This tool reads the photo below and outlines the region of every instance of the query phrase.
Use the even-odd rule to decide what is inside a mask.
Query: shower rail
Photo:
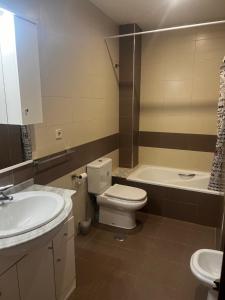
[[[198,23],[194,24],[177,26],[164,28],[155,29],[155,30],[144,31],[132,33],[118,35],[108,36],[104,37],[105,40],[109,39],[113,39],[118,38],[135,36],[148,34],[155,33],[170,31],[175,30],[185,29],[189,28],[193,28],[202,26],[206,26],[220,24],[224,24],[225,22],[225,20],[221,20],[219,21],[215,21],[202,23]]]

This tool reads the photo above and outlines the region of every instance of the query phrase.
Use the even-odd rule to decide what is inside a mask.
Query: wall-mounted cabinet
[[[37,25],[31,22],[18,17],[9,12],[0,10],[0,124],[13,124],[22,125],[33,124],[42,122],[42,107],[41,94],[40,73],[38,48]]]

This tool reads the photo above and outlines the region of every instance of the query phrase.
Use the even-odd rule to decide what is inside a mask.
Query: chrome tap
[[[13,197],[11,196],[6,195],[5,193],[9,188],[13,187],[12,183],[11,185],[7,185],[7,186],[0,187],[0,203],[6,201],[12,201],[13,199]]]

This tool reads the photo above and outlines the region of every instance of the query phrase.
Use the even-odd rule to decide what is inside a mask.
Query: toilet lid
[[[141,189],[123,185],[116,184],[112,186],[105,192],[105,195],[115,198],[118,198],[131,201],[138,201],[143,200],[145,199],[147,195],[146,191],[145,191]]]

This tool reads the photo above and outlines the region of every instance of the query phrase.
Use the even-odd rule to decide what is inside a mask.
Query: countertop
[[[44,191],[57,193],[63,197],[65,201],[65,205],[63,211],[53,220],[45,225],[41,227],[26,233],[11,237],[7,238],[0,239],[0,250],[6,249],[26,243],[44,235],[46,233],[51,231],[65,221],[69,216],[72,210],[72,201],[71,197],[77,192],[75,190],[71,190],[52,187],[33,184],[25,183],[13,188],[9,193],[32,191]]]

